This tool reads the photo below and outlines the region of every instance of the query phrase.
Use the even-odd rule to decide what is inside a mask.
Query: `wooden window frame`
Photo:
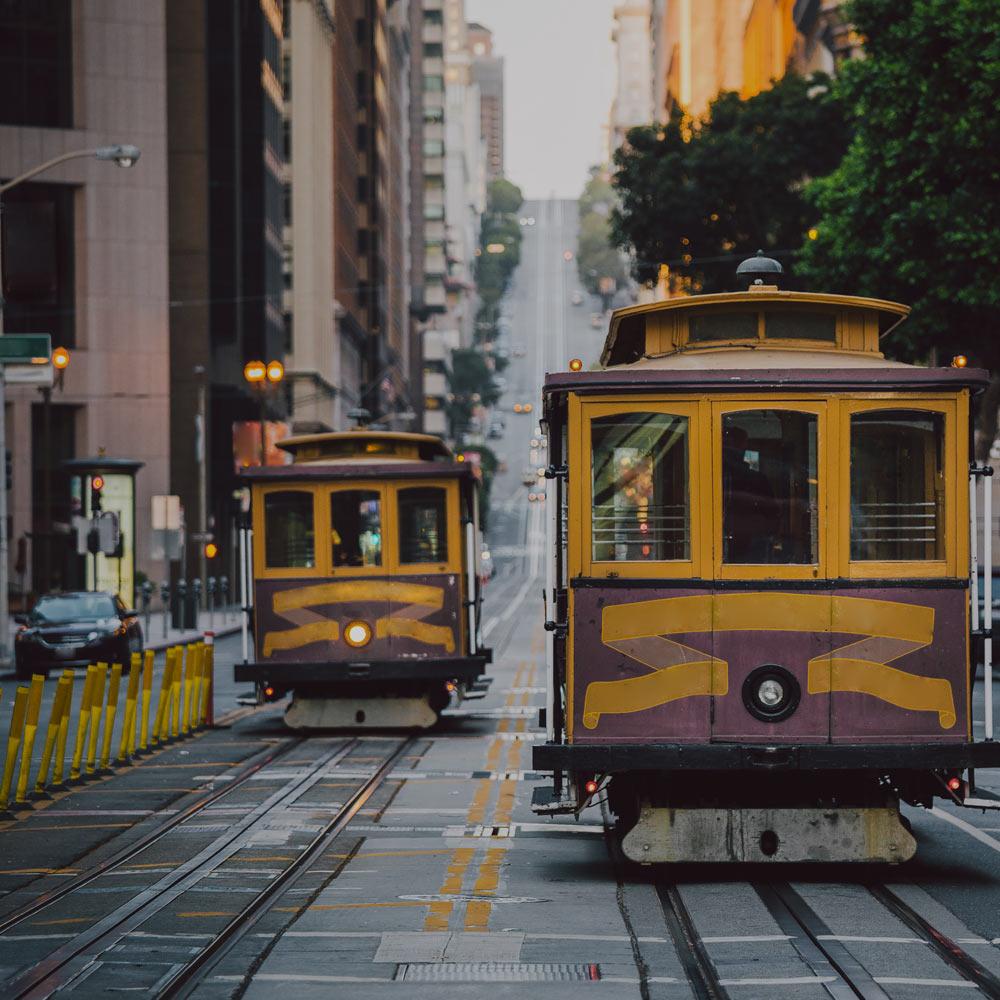
[[[324,577],[330,554],[322,552],[319,543],[320,534],[317,530],[321,517],[322,496],[318,494],[317,488],[313,484],[288,482],[258,485],[253,488],[252,501],[252,521],[254,538],[253,553],[253,567],[255,579],[309,579]],[[267,567],[266,560],[265,499],[268,494],[291,492],[311,494],[313,501],[314,567]]]
[[[324,483],[318,490],[324,510],[322,516],[324,547],[325,575],[334,578],[377,576],[384,576],[388,574],[391,560],[389,534],[392,517],[390,510],[393,505],[387,501],[386,489],[381,482],[365,480],[357,480],[348,482]],[[332,548],[329,537],[331,529],[331,496],[335,493],[351,492],[362,491],[378,494],[380,505],[380,528],[382,536],[381,564],[376,566],[346,566],[334,567],[332,559]]]
[[[840,466],[842,470],[838,485],[839,521],[838,528],[839,544],[836,561],[837,575],[843,578],[858,579],[924,578],[965,578],[968,574],[968,495],[959,483],[964,483],[963,469],[968,451],[968,398],[945,394],[930,393],[906,397],[892,396],[859,397],[841,400]],[[851,416],[879,411],[903,411],[941,414],[944,419],[944,556],[942,560],[854,560],[850,559]]]
[[[456,479],[420,479],[422,480],[392,481],[386,484],[386,488],[391,497],[392,521],[393,532],[390,545],[391,559],[390,564],[392,573],[402,575],[439,575],[447,573],[461,574],[463,565],[462,554],[464,543],[461,530],[458,485]],[[402,563],[400,559],[399,538],[399,493],[405,489],[444,488],[446,499],[445,511],[448,553],[447,561],[430,563]]]
[[[569,467],[582,469],[583,473],[569,492],[569,563],[571,575],[577,575],[576,569],[585,577],[684,579],[699,577],[705,565],[705,544],[706,534],[701,499],[704,495],[704,455],[708,454],[706,437],[706,410],[701,401],[691,397],[670,397],[638,402],[629,401],[581,400],[570,396]],[[636,561],[593,560],[592,543],[593,463],[592,446],[592,423],[595,418],[636,413],[654,413],[688,418],[688,466],[689,558],[684,560]],[[574,520],[574,510],[580,512]],[[572,531],[575,519],[577,530]]]
[[[771,398],[748,396],[715,398],[711,399],[711,432],[712,446],[711,480],[712,488],[713,562],[714,578],[721,580],[758,580],[762,579],[807,580],[822,578],[829,567],[828,511],[829,485],[832,480],[830,466],[830,440],[829,402],[826,398],[794,397]],[[742,563],[724,563],[722,557],[723,512],[722,507],[722,424],[724,415],[745,412],[758,412],[766,409],[817,416],[817,449],[818,559],[816,563],[800,564],[768,563],[764,564]]]

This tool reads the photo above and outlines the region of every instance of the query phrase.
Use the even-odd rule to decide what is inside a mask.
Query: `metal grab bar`
[[[970,589],[972,626],[975,633],[980,631],[980,616],[978,582],[978,569],[977,479],[983,479],[983,514],[982,551],[983,587],[982,622],[984,673],[984,718],[985,740],[993,740],[994,730],[992,639],[992,467],[971,465],[970,470]]]

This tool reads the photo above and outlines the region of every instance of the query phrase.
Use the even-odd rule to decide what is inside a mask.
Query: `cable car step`
[[[539,815],[554,815],[575,813],[577,809],[577,803],[575,799],[565,797],[557,798],[555,791],[551,786],[540,786],[533,788],[531,806],[532,812]]]

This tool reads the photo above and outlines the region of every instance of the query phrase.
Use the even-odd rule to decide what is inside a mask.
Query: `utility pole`
[[[194,375],[198,378],[195,446],[198,471],[199,527],[201,542],[199,548],[199,575],[201,580],[203,600],[207,598],[207,562],[205,552],[205,543],[208,537],[207,510],[207,432],[206,409],[206,369],[201,365],[194,367]]]

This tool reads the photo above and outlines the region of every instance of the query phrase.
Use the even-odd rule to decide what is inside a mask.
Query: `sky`
[[[505,165],[507,178],[520,186],[526,198],[556,197],[577,198],[587,180],[587,167],[602,160],[605,126],[614,92],[614,52],[610,37],[613,24],[612,13],[617,0],[466,0],[466,19],[482,24],[494,32],[494,52],[505,59]]]

